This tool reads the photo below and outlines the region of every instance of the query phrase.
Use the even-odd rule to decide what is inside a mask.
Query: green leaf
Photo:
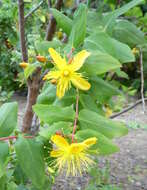
[[[128,74],[123,71],[119,69],[121,68],[115,70],[115,71],[118,77],[125,78],[125,79],[129,79],[128,75],[126,75]]]
[[[104,31],[106,31],[106,30],[110,32],[111,30],[115,25],[115,19],[122,15],[132,8],[139,4],[143,2],[143,0],[134,0],[126,4],[120,8],[113,11],[105,14],[103,15],[103,19]]]
[[[43,89],[41,93],[37,98],[37,103],[40,104],[51,104],[55,101],[56,97],[56,89],[55,85],[49,84],[47,84],[45,88],[46,89]]]
[[[109,101],[109,100],[112,96],[121,94],[121,93],[117,88],[113,86],[108,82],[103,80],[103,79],[96,77],[92,77],[90,83],[91,83],[91,87],[89,91],[88,92],[89,95],[95,100],[101,103],[105,103]]]
[[[6,175],[2,175],[4,176],[0,177],[0,189],[2,190],[6,190],[6,187],[7,179]]]
[[[113,30],[113,36],[120,41],[129,45],[133,47],[137,45],[145,43],[144,33],[136,27],[133,23],[126,20],[119,20],[116,24]]]
[[[76,133],[76,138],[82,141],[88,139],[86,138],[96,137],[97,139],[97,140],[96,144],[92,146],[92,150],[97,150],[99,155],[108,155],[119,151],[119,148],[113,143],[112,142],[112,141],[97,131],[90,129],[84,129],[86,130],[81,130]]]
[[[82,70],[87,72],[88,74],[93,75],[97,75],[102,74],[114,69],[121,67],[121,65],[118,60],[114,58],[110,55],[105,53],[102,53],[98,51],[93,53],[92,53],[90,57],[89,56],[85,63],[83,67],[82,66]]]
[[[66,93],[64,96],[60,101],[60,99],[56,99],[54,103],[53,104],[53,105],[63,107],[65,107],[73,105],[73,102],[77,101],[76,100],[76,90],[73,88],[72,88],[67,92]]]
[[[105,114],[104,113],[102,109],[98,107],[96,100],[94,100],[92,96],[85,94],[80,94],[80,99],[79,100],[82,106],[82,108],[91,110],[92,111],[99,113],[101,115]]]
[[[69,37],[69,43],[72,47],[76,48],[81,45],[84,41],[86,33],[86,29],[87,13],[87,9],[86,5],[82,4],[80,4],[77,10],[74,15],[73,25],[70,36]]]
[[[51,41],[40,41],[42,42],[38,41],[35,43],[35,47],[38,53],[39,54],[43,56],[45,56],[49,55],[48,49],[51,47],[55,49],[57,49],[57,48],[62,46],[61,42],[58,40],[55,40]]]
[[[64,107],[64,108],[57,106],[49,105],[35,104],[37,105],[33,106],[33,109],[36,114],[44,123],[51,124],[55,122],[62,121],[73,121],[75,116],[75,113],[72,107],[71,106],[69,107]]]
[[[44,160],[43,156],[42,145],[34,139],[27,139],[23,137],[19,137],[16,142],[15,144],[15,148],[18,161],[23,171],[30,180],[32,181],[33,185],[39,189],[43,189],[42,188],[45,182],[45,169]]]
[[[132,62],[135,61],[135,58],[133,54],[132,53],[131,49],[127,45],[120,42],[108,36],[106,33],[102,32],[98,32],[98,33],[90,35],[89,37],[85,39],[84,48],[89,50],[90,51],[97,51],[97,50],[103,53],[105,53],[109,54],[120,61],[122,63]]]
[[[34,64],[29,64],[24,70],[24,75],[26,79],[31,75],[32,75],[32,74],[36,69],[39,65],[40,64],[36,63]]]
[[[45,128],[41,128],[41,131],[40,129],[39,135],[47,139],[50,139],[52,135],[54,135],[57,131],[61,131],[62,133],[68,135],[66,134],[70,134],[73,128],[73,124],[69,122],[61,122],[63,121],[55,123],[54,124]]]
[[[11,180],[11,182],[7,184],[7,190],[16,190],[18,186],[13,182]]]
[[[124,124],[119,122],[113,121],[110,119],[108,119],[100,115],[95,112],[91,111],[87,109],[84,109],[80,111],[79,115],[79,119],[80,125],[82,129],[86,129],[89,128],[103,134],[105,136],[111,139],[115,137],[120,137],[127,134],[128,132],[128,131]]]
[[[116,18],[122,15],[132,8],[143,2],[145,0],[133,0],[131,1],[120,8],[115,10],[111,13],[109,14],[111,14]]]
[[[18,106],[16,102],[11,102],[13,103],[7,103],[3,104],[0,108],[0,137],[5,137],[10,135],[16,127],[17,125],[17,112]]]
[[[72,20],[68,17],[66,16],[62,13],[56,9],[52,8],[53,9],[50,9],[52,13],[56,20],[58,26],[63,29],[63,30],[68,36],[70,34],[72,26]]]
[[[4,175],[6,167],[8,163],[9,149],[8,143],[2,142],[0,142],[0,178]]]
[[[102,31],[104,27],[103,28],[102,16],[103,15],[101,15],[97,12],[92,11],[88,11],[87,18],[87,24],[88,28],[87,28],[89,35],[91,31],[92,32],[95,32]]]

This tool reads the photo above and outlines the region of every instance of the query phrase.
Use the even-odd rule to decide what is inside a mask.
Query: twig
[[[34,12],[40,8],[40,7],[44,2],[44,0],[42,0],[39,4],[30,11],[24,18],[25,22],[27,19],[27,18],[31,16]]]
[[[20,39],[20,43],[22,56],[22,60],[26,62],[28,61],[28,57],[26,43],[25,35],[25,31],[24,24],[25,26],[24,19],[24,1],[22,0],[18,0],[19,17],[19,27]]]
[[[115,6],[116,9],[120,6],[121,0],[117,0],[116,7]]]
[[[79,104],[79,92],[77,88],[76,104],[76,110],[75,117],[73,130],[72,135],[72,144],[74,141],[74,135],[76,131],[78,118],[78,114]]]
[[[109,117],[111,118],[115,118],[121,115],[126,112],[127,112],[132,109],[136,107],[138,104],[142,103],[142,99],[140,99],[136,101],[137,102],[132,105],[130,105],[130,106],[115,114]],[[144,101],[147,101],[147,98],[144,98]]]
[[[142,50],[140,47],[140,65],[141,79],[141,95],[142,103],[143,113],[145,113],[145,107],[144,94],[144,79],[143,66],[143,57]]]
[[[1,136],[0,141],[4,141],[12,139],[17,139],[19,137],[17,136],[10,136],[8,137],[2,137]],[[25,138],[34,138],[34,136],[22,136]]]
[[[47,27],[46,38],[47,41],[51,41],[53,37],[56,30],[56,21],[54,17],[53,16],[52,14],[50,17],[50,20]],[[58,10],[60,10],[63,3],[63,0],[57,0],[56,5],[55,3],[55,8]]]
[[[48,7],[51,8],[52,4],[51,0],[48,0]]]

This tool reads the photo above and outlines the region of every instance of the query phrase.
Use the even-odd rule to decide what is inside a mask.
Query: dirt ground
[[[147,190],[147,126],[146,129],[139,128],[137,129],[129,129],[129,132],[127,136],[114,140],[120,148],[120,152],[113,155],[108,158],[100,158],[100,162],[99,167],[104,168],[107,160],[110,162],[110,179],[111,183],[120,186],[124,190]],[[65,179],[64,176],[59,176],[56,180],[53,190],[84,190],[87,183],[88,176],[79,177],[73,178],[69,178]],[[142,107],[143,106],[139,105],[130,111],[121,115],[117,119],[125,122],[129,127],[129,123],[138,123],[142,125],[142,126],[147,125],[147,105],[146,108],[146,114],[142,114]],[[24,97],[15,96],[14,99],[18,102],[19,106],[19,117],[18,115],[19,124],[21,124],[22,116],[23,115],[26,103],[26,98]]]

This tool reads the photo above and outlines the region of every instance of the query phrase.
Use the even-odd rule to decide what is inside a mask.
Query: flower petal
[[[69,145],[65,138],[61,137],[63,136],[58,135],[54,135],[51,137],[51,141],[58,147],[62,149],[64,149],[68,147],[69,147]]]
[[[89,147],[90,146],[91,146],[96,143],[97,139],[96,137],[91,137],[93,138],[89,138],[82,142],[85,144]]]
[[[60,150],[53,150],[50,152],[50,156],[53,157],[58,157],[62,155],[64,153]]]
[[[87,145],[83,143],[72,143],[70,146],[70,150],[71,154],[75,154],[75,155],[80,153],[81,152],[86,149]]]
[[[57,53],[53,48],[49,48],[49,51],[50,55],[52,58],[56,66],[60,69],[61,69],[67,65],[66,62],[66,60],[61,57],[60,54]]]
[[[52,71],[48,72],[44,77],[43,80],[57,79],[60,77],[60,71]]]
[[[77,89],[85,90],[89,90],[91,86],[89,82],[81,77],[79,74],[76,73],[75,72],[71,78],[71,81],[75,87],[79,88]]]
[[[68,90],[70,87],[70,82],[68,78],[64,77],[60,78],[57,84],[57,89],[56,94],[58,98],[62,98],[64,95],[67,89]]]
[[[87,57],[91,54],[85,50],[83,50],[81,51],[77,54],[75,55],[72,62],[69,66],[71,69],[71,70],[75,71],[79,70],[82,66]]]

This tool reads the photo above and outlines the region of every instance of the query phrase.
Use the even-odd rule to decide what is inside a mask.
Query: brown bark
[[[33,116],[33,112],[32,107],[36,102],[39,91],[40,81],[41,68],[37,68],[35,72],[32,77],[27,80],[28,89],[28,93],[26,109],[24,115],[22,125],[22,132],[27,133],[31,133],[31,128]],[[25,33],[25,27],[24,10],[24,1],[22,0],[18,0],[19,18],[19,25],[20,39],[20,43],[22,56],[22,60],[26,62],[28,61],[28,57],[26,44]]]
[[[25,33],[25,29],[24,14],[24,1],[22,0],[18,0],[19,17],[19,26],[20,40],[21,50],[22,56],[22,60],[26,62],[28,61],[28,57],[26,44]]]
[[[53,37],[56,30],[56,21],[54,17],[52,16],[54,15],[51,15],[50,20],[47,27],[46,38],[47,41],[51,41]],[[63,3],[63,0],[57,0],[56,5],[55,3],[55,8],[58,10],[60,10]]]
[[[35,72],[32,77],[32,79],[30,79],[27,81],[28,87],[28,92],[27,103],[25,113],[23,119],[22,128],[22,132],[27,133],[29,133],[30,135],[31,131],[32,121],[34,113],[33,112],[32,107],[36,102],[39,92],[40,86],[40,80],[41,68],[37,68]]]

